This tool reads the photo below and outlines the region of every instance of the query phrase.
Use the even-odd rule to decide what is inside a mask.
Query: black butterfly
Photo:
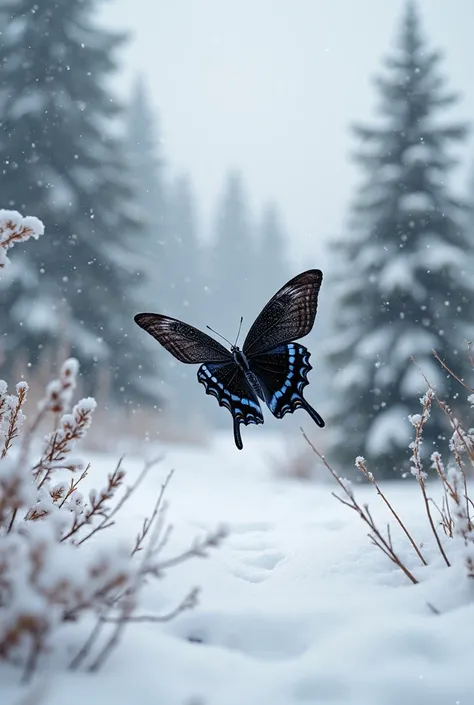
[[[160,314],[140,313],[134,317],[135,322],[156,339],[181,362],[192,364],[201,364],[197,374],[198,379],[205,387],[207,393],[215,396],[220,406],[225,406],[232,413],[235,444],[239,450],[243,448],[239,424],[263,424],[264,420],[259,399],[264,400],[275,418],[281,418],[287,413],[292,413],[299,407],[304,408],[319,427],[324,427],[324,421],[302,396],[303,389],[308,384],[307,375],[312,368],[309,362],[310,353],[305,347],[294,341],[308,334],[312,329],[316,315],[318,295],[323,276],[321,270],[313,269],[302,273],[292,279],[277,292],[260,313],[250,329],[241,350],[235,344],[230,351],[210,336],[183,322]]]

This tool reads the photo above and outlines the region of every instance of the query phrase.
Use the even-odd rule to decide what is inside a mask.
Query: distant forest
[[[20,248],[0,284],[5,306],[0,351],[1,374],[11,380],[20,366],[34,371],[71,353],[80,360],[86,393],[95,394],[100,387],[109,404],[162,409],[183,419],[204,413],[212,423],[226,423],[225,414],[207,399],[195,379],[196,368],[177,364],[150,338],[135,327],[132,316],[139,311],[162,312],[201,327],[208,324],[231,339],[243,314],[245,328],[271,295],[294,274],[286,249],[291,240],[277,203],[262,204],[256,213],[250,210],[244,174],[230,169],[215,205],[213,222],[203,222],[190,174],[176,174],[143,80],[136,81],[126,105],[120,105],[107,87],[125,38],[98,26],[93,3],[20,0],[0,12],[1,43],[0,137],[3,167],[0,173],[1,206],[41,218],[47,232],[34,247]],[[443,75],[441,55],[424,39],[415,5],[408,3],[400,27],[397,41],[376,82],[380,108],[373,124],[354,127],[361,178],[344,232],[331,242],[313,341],[314,394],[324,397],[332,446],[341,463],[351,462],[362,449],[378,468],[399,468],[411,430],[407,420],[425,386],[411,356],[443,393],[452,394],[451,382],[432,359],[432,348],[462,375],[471,374],[465,344],[472,336],[474,226],[469,203],[450,191],[450,173],[454,163],[450,146],[464,140],[470,127],[442,117],[458,101]],[[443,431],[442,422],[431,424],[432,440]]]

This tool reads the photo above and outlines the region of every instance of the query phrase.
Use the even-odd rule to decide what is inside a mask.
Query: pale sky
[[[121,55],[123,68],[119,88],[122,94],[138,71],[144,74],[160,121],[170,173],[190,172],[206,220],[211,216],[225,176],[230,167],[242,170],[256,215],[267,200],[276,199],[283,213],[292,242],[292,253],[300,263],[316,267],[322,241],[328,241],[344,227],[348,207],[359,173],[347,158],[355,144],[347,127],[353,122],[372,118],[376,94],[370,79],[381,67],[381,58],[388,53],[396,38],[404,0],[114,0],[104,3],[101,19],[111,28],[129,29],[135,38]],[[442,48],[447,54],[442,66],[449,80],[449,87],[464,94],[462,101],[453,112],[456,119],[474,120],[474,0],[419,0],[423,26],[431,48]],[[462,169],[456,179],[458,186],[466,187],[468,173],[474,163],[472,139],[464,151]]]

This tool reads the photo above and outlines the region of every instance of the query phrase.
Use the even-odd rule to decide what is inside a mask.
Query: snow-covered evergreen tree
[[[169,265],[168,242],[170,238],[167,185],[165,181],[165,162],[162,152],[162,143],[160,125],[158,117],[152,108],[149,96],[143,79],[139,77],[134,83],[126,118],[125,149],[130,175],[130,182],[135,196],[136,206],[142,226],[142,245],[137,253],[136,266],[144,272],[136,290],[134,299],[136,311],[148,311],[167,312],[170,296],[170,279],[172,275]],[[167,376],[166,371],[169,364],[168,356],[163,350],[151,337],[138,335],[140,344],[150,360],[154,361],[153,377],[162,384]],[[147,383],[147,370],[141,376],[143,382]]]
[[[218,204],[215,238],[209,261],[211,267],[210,290],[210,304],[209,308],[212,318],[211,325],[230,339],[235,337],[241,316],[245,316],[247,324],[251,322],[246,318],[255,314],[258,304],[255,300],[256,292],[258,292],[256,260],[257,256],[257,248],[254,241],[254,232],[242,179],[239,173],[233,172],[228,176],[224,191]]]
[[[170,287],[169,300],[170,314],[188,320],[196,320],[196,316],[200,311],[203,295],[203,257],[202,246],[198,236],[198,228],[195,198],[190,180],[187,176],[182,175],[174,180],[170,186],[169,195],[169,257],[172,267],[169,283]]]
[[[408,464],[407,446],[414,432],[407,418],[419,408],[419,398],[425,387],[419,371],[410,359],[412,355],[441,395],[453,393],[451,381],[432,358],[434,347],[449,366],[461,372],[467,362],[465,338],[472,338],[472,318],[473,282],[465,263],[472,247],[462,227],[463,205],[448,192],[448,173],[454,162],[448,148],[465,137],[466,127],[438,119],[444,109],[456,103],[456,96],[449,92],[439,71],[440,54],[429,50],[422,36],[415,5],[408,3],[397,50],[386,62],[386,72],[377,82],[380,98],[380,124],[375,127],[357,127],[356,133],[361,143],[357,159],[367,175],[354,206],[349,236],[332,249],[334,259],[339,254],[340,263],[333,315],[337,323],[337,332],[332,340],[330,360],[335,371],[333,383],[336,404],[330,425],[333,431],[333,455],[350,467],[357,455],[366,455],[373,470],[388,477]],[[446,432],[445,420],[440,413],[426,428],[425,450],[428,454],[436,438]]]
[[[149,299],[149,305],[161,306],[166,305],[169,285],[167,246],[169,235],[167,192],[164,171],[165,164],[161,146],[162,142],[159,120],[152,108],[145,84],[140,76],[134,84],[126,121],[126,155],[137,208],[142,223],[143,235],[143,244],[139,253],[141,266],[145,269],[144,286],[140,288],[140,298]]]
[[[258,246],[259,250],[258,263],[258,268],[266,290],[268,294],[268,289],[276,291],[289,279],[297,273],[290,270],[286,248],[287,242],[287,236],[284,229],[279,211],[275,203],[270,203],[264,210],[260,226],[259,241]]]
[[[167,246],[167,260],[169,264],[166,298],[166,313],[198,327],[203,328],[209,321],[204,275],[204,249],[198,234],[198,222],[195,197],[189,177],[182,174],[170,184],[168,201],[169,217],[169,228]],[[173,360],[171,364],[173,369],[168,378],[168,383],[174,393],[174,407],[182,413],[194,412],[197,407],[202,413],[202,387],[196,383],[196,367],[179,364]]]
[[[35,213],[44,221],[47,234],[30,253],[25,252],[11,272],[11,287],[3,291],[7,319],[2,323],[3,344],[7,360],[24,351],[32,365],[36,364],[44,347],[56,347],[59,340],[70,345],[72,353],[80,360],[89,392],[94,390],[102,366],[106,367],[113,379],[112,390],[122,401],[149,395],[151,386],[142,389],[136,373],[139,366],[144,370],[148,363],[144,355],[141,360],[132,318],[134,311],[132,292],[138,277],[134,256],[141,246],[140,228],[134,215],[121,142],[112,136],[111,124],[118,116],[120,110],[105,82],[115,68],[113,54],[125,37],[98,28],[93,22],[97,0],[69,0],[60,4],[55,0],[12,0],[5,3],[1,14],[0,81],[0,146],[2,153],[0,188],[3,203],[8,207]]]
[[[198,322],[209,325],[231,341],[235,340],[241,315],[245,317],[244,330],[250,325],[258,307],[258,283],[255,275],[257,250],[253,241],[253,230],[247,198],[240,173],[233,171],[227,175],[223,190],[218,200],[212,240],[206,249],[204,272],[205,288],[202,309],[205,313],[207,320],[198,317]],[[215,404],[207,402],[208,411],[205,416],[219,427],[228,425],[227,413]],[[243,339],[241,335],[240,345]]]

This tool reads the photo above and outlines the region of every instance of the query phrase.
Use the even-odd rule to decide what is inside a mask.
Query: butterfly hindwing
[[[246,355],[255,355],[261,352],[274,348],[283,343],[288,343],[307,335],[312,329],[316,315],[319,290],[322,282],[322,272],[317,269],[312,269],[298,275],[285,284],[272,298],[263,309],[250,329],[243,345],[243,350]]]
[[[325,423],[321,417],[308,403],[303,396],[303,388],[309,384],[307,374],[312,368],[309,362],[310,353],[304,346],[296,342],[289,342],[259,354],[249,356],[249,364],[251,370],[258,380],[268,407],[274,416],[280,420],[286,413],[292,413],[297,409],[301,407],[305,409],[318,426],[323,427]]]
[[[242,449],[243,445],[240,430],[240,424],[263,424],[264,420],[259,401],[241,369],[233,361],[226,363],[209,362],[202,365],[197,372],[198,381],[204,385],[207,394],[215,396],[220,406],[224,406],[231,412],[233,419],[234,440],[237,448]]]
[[[264,400],[274,416],[280,419],[287,413],[292,413],[298,408],[304,408],[319,427],[324,427],[324,420],[303,398],[303,389],[308,384],[307,375],[311,369],[309,350],[295,341],[311,332],[317,311],[318,296],[323,276],[321,270],[311,269],[298,275],[285,284],[268,302],[251,327],[241,350],[234,345],[230,351],[205,333],[177,319],[154,313],[140,313],[135,316],[135,322],[152,336],[175,357],[183,363],[201,365],[197,373],[198,379],[204,386],[207,394],[215,396],[220,406],[226,407],[232,414],[235,445],[240,449],[244,448],[239,425],[264,424],[259,398]]]
[[[198,329],[179,320],[159,314],[149,313],[139,313],[134,318],[135,322],[152,336],[175,357],[182,362],[190,364],[197,364],[210,361],[232,361],[232,354],[218,342]]]

